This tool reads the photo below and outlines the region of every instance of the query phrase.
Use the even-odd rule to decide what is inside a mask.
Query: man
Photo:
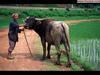
[[[13,13],[12,16],[12,20],[9,25],[9,30],[8,34],[9,42],[8,55],[8,59],[14,59],[14,57],[12,55],[12,51],[14,50],[16,43],[17,41],[18,43],[18,33],[21,33],[19,32],[24,31],[24,27],[19,26],[17,21],[19,17],[20,16],[16,13]],[[19,27],[20,27],[20,28],[19,29]]]

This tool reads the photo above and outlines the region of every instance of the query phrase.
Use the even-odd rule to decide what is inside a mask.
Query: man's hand
[[[24,27],[20,27],[18,28],[22,30],[20,31],[24,31]]]
[[[26,25],[24,24],[20,24],[19,27],[24,27]]]

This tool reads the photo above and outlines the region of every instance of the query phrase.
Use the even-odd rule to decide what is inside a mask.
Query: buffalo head
[[[36,21],[35,17],[27,17],[24,22],[25,22],[25,26],[24,27],[28,29],[33,29],[36,23]]]

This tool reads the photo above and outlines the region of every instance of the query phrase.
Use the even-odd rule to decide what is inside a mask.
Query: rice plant
[[[73,41],[71,44],[71,52],[73,53],[74,52],[78,54],[82,60],[86,60],[84,61],[88,62],[94,66],[96,66],[96,69],[94,70],[100,70],[100,58],[99,60],[100,56],[99,53],[100,55],[100,39],[87,39],[83,40]]]

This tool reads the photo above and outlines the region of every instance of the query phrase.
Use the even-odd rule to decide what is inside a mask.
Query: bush
[[[64,10],[66,9],[55,9],[51,8],[47,9],[2,9],[4,8],[0,9],[0,15],[3,15],[8,16],[15,12],[17,12],[22,16],[20,17],[32,16],[41,17],[39,18],[48,17],[64,17],[68,16],[66,17],[77,16],[95,16],[93,15],[99,16],[100,15],[100,11],[99,10],[97,11],[93,9],[89,10],[88,9],[82,10],[70,10],[69,12],[69,9]]]
[[[49,8],[50,11],[53,11],[53,8]]]
[[[70,9],[68,8],[64,8],[68,11],[70,11]]]

